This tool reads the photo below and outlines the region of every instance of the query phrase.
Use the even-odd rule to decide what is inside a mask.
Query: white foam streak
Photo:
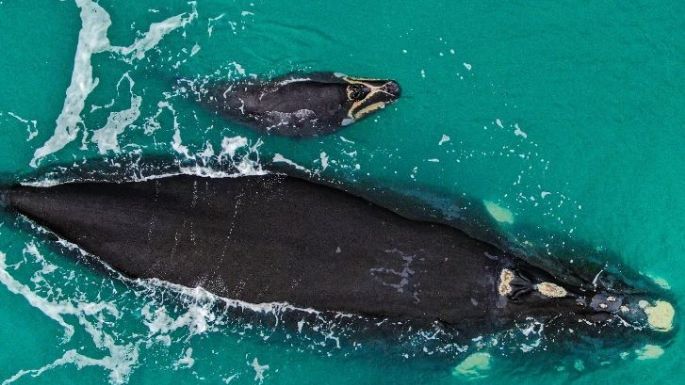
[[[158,45],[164,36],[179,28],[183,27],[193,21],[198,15],[196,8],[196,2],[191,2],[192,11],[189,13],[180,14],[150,25],[149,29],[141,38],[137,39],[134,43],[127,47],[112,47],[112,51],[126,56],[130,55],[134,58],[139,60],[144,58],[146,52]]]
[[[20,295],[25,298],[30,305],[38,309],[47,316],[52,319],[64,328],[65,340],[69,340],[74,335],[74,328],[65,321],[61,315],[62,312],[69,313],[73,313],[73,308],[67,304],[59,304],[62,306],[53,306],[56,305],[38,296],[29,288],[13,278],[7,271],[6,259],[6,255],[0,252],[0,282],[11,292],[15,294]]]
[[[320,311],[310,308],[297,307],[286,302],[276,302],[254,303],[246,302],[241,300],[231,299],[218,296],[199,286],[194,288],[189,287],[154,278],[147,279],[137,279],[133,281],[145,286],[153,286],[169,289],[187,296],[200,303],[208,303],[223,302],[227,307],[232,308],[246,309],[256,313],[269,314],[277,314],[285,310],[296,311],[316,315],[321,315]],[[161,313],[152,315],[148,310],[148,314],[144,315],[148,322],[147,324],[152,334],[172,331],[181,326],[187,326],[189,325],[166,317]],[[187,313],[178,318],[186,320],[194,319],[196,325],[201,325],[203,321],[198,321],[206,318],[198,317],[200,315],[210,315],[207,311],[196,312],[201,307],[194,308],[191,306],[188,311],[196,313],[190,315]],[[340,312],[330,312],[333,314],[343,317],[350,317],[351,314]],[[196,330],[203,330],[202,327]]]
[[[107,50],[110,46],[107,32],[111,22],[109,14],[99,5],[89,0],[76,0],[76,4],[81,10],[80,14],[82,25],[79,35],[72,74],[71,82],[66,92],[66,96],[62,110],[56,121],[55,131],[52,137],[36,150],[30,163],[30,167],[36,167],[40,159],[62,149],[69,143],[76,139],[79,130],[79,126],[83,123],[80,115],[84,108],[86,98],[98,84],[98,79],[93,79],[91,59],[92,55]]]
[[[54,133],[42,146],[35,151],[29,166],[36,168],[41,159],[62,149],[68,144],[76,139],[81,127],[85,128],[81,115],[87,98],[98,85],[98,79],[93,77],[93,69],[91,61],[93,55],[102,52],[113,52],[124,56],[124,60],[130,63],[134,59],[140,60],[145,57],[145,53],[156,46],[167,34],[192,22],[198,15],[195,2],[191,2],[192,11],[171,17],[160,22],[151,24],[148,31],[128,47],[111,46],[108,36],[108,30],[112,22],[110,16],[104,8],[91,0],[75,0],[80,10],[82,25],[79,35],[72,74],[71,82],[66,92],[66,96],[62,110],[57,119]],[[112,144],[103,138],[106,144],[99,148],[101,153],[112,148]]]
[[[278,162],[287,164],[295,168],[295,169],[309,173],[312,173],[308,169],[283,156],[282,154],[278,153],[276,153],[273,157],[272,161],[274,162]]]
[[[124,110],[112,112],[109,115],[105,126],[93,132],[92,141],[98,144],[99,154],[105,154],[109,151],[120,152],[117,136],[124,132],[125,128],[137,120],[140,116],[140,107],[142,103],[142,97],[138,96],[131,96],[131,107]]]
[[[122,372],[119,362],[112,357],[106,357],[99,359],[90,358],[79,353],[76,350],[72,349],[65,352],[63,356],[48,364],[38,369],[26,370],[22,369],[14,375],[2,382],[2,385],[8,385],[27,375],[35,378],[52,369],[69,364],[75,365],[79,370],[85,367],[94,366],[101,367],[110,371],[110,383],[115,384],[123,384],[127,382],[128,378],[127,372]]]
[[[3,385],[11,383],[26,375],[36,377],[51,369],[67,364],[73,364],[80,368],[87,366],[99,366],[109,371],[110,384],[121,384],[126,382],[130,373],[138,359],[138,347],[132,344],[117,345],[113,337],[100,329],[99,324],[104,314],[108,313],[116,318],[120,317],[119,312],[113,304],[106,302],[90,302],[77,300],[75,305],[69,300],[61,301],[57,300],[51,301],[39,296],[27,286],[14,279],[7,270],[6,255],[0,252],[0,281],[10,292],[22,296],[28,303],[59,324],[65,331],[65,342],[69,341],[74,334],[74,326],[67,323],[63,317],[66,315],[75,317],[98,349],[105,350],[110,354],[102,358],[98,359],[87,357],[74,350],[67,350],[62,357],[38,369],[30,370],[22,370],[4,381]],[[35,257],[35,261],[42,265],[42,269],[35,274],[48,274],[56,270],[55,266],[48,263],[38,251],[34,244],[28,244],[24,251]],[[95,317],[99,321],[92,322],[86,317]]]
[[[177,318],[173,318],[169,316],[164,307],[158,307],[153,312],[147,304],[141,311],[145,319],[145,324],[148,328],[150,336],[161,334],[166,335],[180,328],[187,327],[190,332],[190,336],[204,333],[210,329],[209,323],[214,321],[215,317],[207,308],[196,304],[192,304],[185,313]]]

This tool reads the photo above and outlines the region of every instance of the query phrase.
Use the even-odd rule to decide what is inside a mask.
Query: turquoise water
[[[559,248],[573,241],[618,254],[626,265],[668,286],[680,303],[685,296],[685,264],[681,262],[685,228],[685,161],[682,156],[685,46],[682,3],[622,2],[492,2],[302,1],[163,1],[117,2],[0,0],[0,128],[0,175],[4,184],[34,178],[46,183],[74,178],[146,177],[180,168],[187,173],[259,172],[262,163],[295,164],[306,173],[335,180],[352,189],[371,185],[391,189],[448,215],[451,202],[485,202],[496,215],[489,222],[500,233],[541,250]],[[0,234],[0,377],[4,383],[133,383],[329,384],[583,383],[675,384],[684,373],[685,343],[681,334],[670,345],[643,349],[552,352],[555,345],[536,333],[528,341],[493,344],[491,337],[458,347],[432,343],[429,337],[413,336],[413,344],[396,347],[358,343],[335,323],[312,323],[299,332],[278,326],[279,309],[250,320],[217,310],[209,294],[154,282],[131,282],[97,273],[73,257],[78,251],[57,248],[29,225],[3,216]],[[173,89],[175,78],[204,79],[274,76],[296,70],[333,70],[353,75],[394,78],[403,86],[403,99],[381,113],[329,137],[305,140],[265,137],[214,117]],[[476,352],[490,354],[489,366],[470,376],[452,373],[455,366]]]

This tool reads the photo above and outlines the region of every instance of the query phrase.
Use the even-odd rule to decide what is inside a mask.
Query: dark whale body
[[[633,334],[635,330],[664,335],[673,330],[673,306],[652,294],[636,290],[624,293],[600,286],[592,290],[578,287],[511,254],[446,225],[410,220],[345,192],[295,178],[272,174],[219,179],[183,176],[128,183],[74,183],[45,188],[20,186],[4,191],[2,200],[7,208],[29,218],[98,257],[127,276],[160,279],[192,287],[199,285],[218,295],[253,303],[286,302],[298,307],[341,312],[392,320],[410,320],[427,324],[438,322],[458,328],[463,338],[507,329],[531,317],[546,324],[546,328],[578,336],[586,334],[610,336],[610,331]]]
[[[217,82],[194,90],[200,102],[205,105],[212,111],[230,120],[247,125],[263,133],[295,137],[309,137],[330,134],[365,117],[395,101],[400,95],[400,86],[392,80],[354,78],[342,74],[323,72],[308,74],[292,74],[269,80],[258,80],[250,79],[234,82]]]

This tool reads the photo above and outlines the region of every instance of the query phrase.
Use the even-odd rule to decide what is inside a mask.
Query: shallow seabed
[[[682,305],[685,294],[685,221],[684,98],[685,74],[684,2],[545,2],[519,3],[444,1],[176,1],[66,1],[0,0],[0,175],[4,184],[37,177],[42,184],[86,175],[68,170],[88,170],[88,178],[147,177],[176,170],[213,175],[261,172],[264,163],[292,167],[351,186],[380,186],[421,200],[448,217],[451,202],[484,205],[499,233],[543,250],[566,246],[560,242],[577,242],[620,255],[625,264],[669,287]],[[681,333],[670,346],[635,347],[628,350],[558,351],[536,325],[521,325],[508,336],[487,336],[468,344],[452,344],[426,334],[406,335],[402,347],[379,341],[355,341],[341,324],[324,320],[308,322],[297,330],[281,327],[282,306],[231,305],[247,312],[220,310],[217,299],[199,289],[181,288],[159,282],[131,282],[90,269],[69,244],[57,248],[29,224],[4,215],[0,220],[0,380],[4,384],[59,383],[161,384],[165,383],[296,384],[453,384],[465,382],[495,384],[618,383],[677,384],[684,375],[685,344]],[[403,98],[383,112],[329,137],[306,140],[265,137],[217,118],[180,94],[174,85],[179,78],[197,81],[328,70],[366,77],[395,78],[403,87]]]

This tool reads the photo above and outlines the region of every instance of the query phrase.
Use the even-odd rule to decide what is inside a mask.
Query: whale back
[[[133,278],[157,278],[191,287],[201,286],[221,296],[254,303],[287,302],[300,307],[346,312],[385,318],[436,321],[462,326],[472,333],[491,332],[497,293],[497,278],[506,255],[492,246],[469,237],[462,232],[447,226],[410,220],[349,194],[327,187],[280,175],[264,175],[219,179],[179,176],[134,183],[73,183],[46,188],[18,187],[8,192],[6,198],[11,207],[100,258],[117,270]]]

